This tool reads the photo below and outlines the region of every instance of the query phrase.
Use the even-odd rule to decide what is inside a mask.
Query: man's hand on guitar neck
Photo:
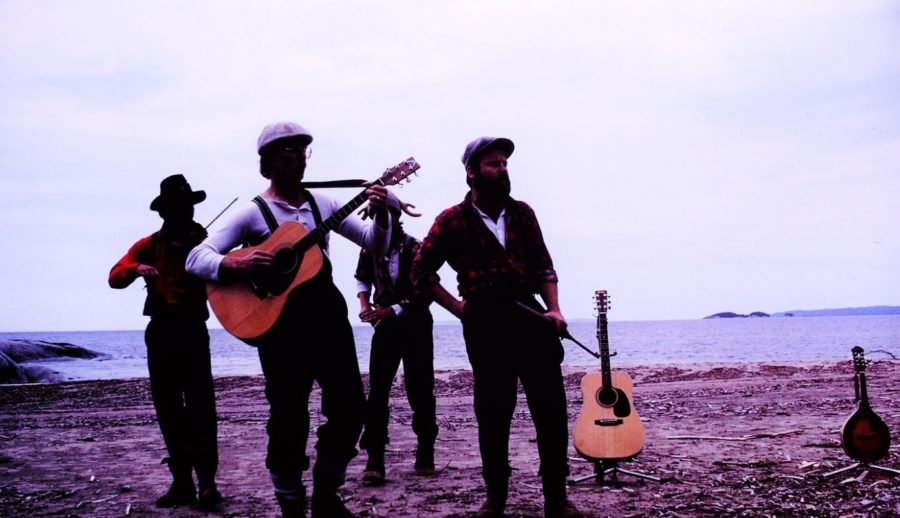
[[[381,185],[368,184],[366,191],[370,207],[375,211],[375,216],[374,221],[382,228],[387,228],[389,224],[387,209],[387,205],[388,193],[387,188]]]

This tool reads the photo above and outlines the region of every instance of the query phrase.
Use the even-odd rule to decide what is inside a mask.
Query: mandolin
[[[856,396],[858,403],[856,409],[845,423],[841,435],[841,444],[846,454],[853,459],[866,464],[876,461],[885,457],[888,453],[890,445],[890,433],[886,424],[872,409],[868,400],[865,371],[866,365],[863,347],[855,346],[852,351],[855,372],[854,381]]]
[[[597,314],[597,335],[599,343],[601,371],[586,374],[582,379],[583,403],[582,413],[577,420],[573,432],[575,449],[584,457],[595,460],[624,460],[636,456],[643,447],[645,433],[643,425],[632,404],[632,396],[633,386],[631,378],[625,371],[611,371],[608,333],[607,313],[610,306],[606,290],[597,290],[594,296]]]
[[[318,274],[324,265],[323,253],[317,244],[321,238],[367,200],[366,192],[363,191],[310,232],[297,222],[289,221],[281,225],[261,244],[231,251],[226,255],[245,256],[256,250],[263,250],[274,255],[274,265],[269,268],[230,283],[208,283],[207,294],[213,311],[225,329],[234,336],[252,345],[252,341],[261,337],[277,323],[292,291]],[[396,184],[418,170],[421,166],[412,157],[386,170],[373,184],[389,186]]]

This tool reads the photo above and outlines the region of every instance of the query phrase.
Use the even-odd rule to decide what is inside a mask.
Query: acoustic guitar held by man
[[[317,430],[316,459],[313,469],[312,516],[352,516],[336,492],[345,480],[347,464],[358,453],[355,447],[363,425],[365,399],[346,302],[332,280],[328,249],[329,232],[318,237],[317,252],[322,253],[321,268],[310,278],[292,289],[274,326],[253,342],[258,349],[270,411],[267,425],[268,447],[266,462],[279,506],[286,517],[305,516],[306,490],[301,477],[309,465],[306,449],[310,425],[309,398],[315,381],[321,387],[324,422]],[[188,270],[216,284],[245,283],[252,278],[265,280],[275,269],[296,270],[296,265],[280,265],[275,253],[259,247],[246,254],[227,253],[242,244],[259,245],[285,225],[312,231],[340,211],[341,207],[334,199],[305,189],[302,185],[313,137],[305,128],[293,122],[280,122],[265,126],[257,141],[261,173],[269,184],[254,202],[246,203],[190,253],[187,263]],[[368,188],[365,195],[375,212],[374,221],[364,222],[357,217],[334,218],[336,232],[359,246],[383,253],[391,234],[385,204],[387,192],[383,186],[375,185]],[[259,289],[259,299],[274,296],[272,292]]]

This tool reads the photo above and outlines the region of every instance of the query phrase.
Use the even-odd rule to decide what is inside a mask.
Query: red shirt
[[[177,240],[168,238],[165,229],[138,240],[112,268],[109,275],[109,285],[114,288],[125,288],[138,278],[137,268],[142,263],[156,268],[160,275],[154,281],[147,284],[147,294],[143,314],[153,317],[160,316],[172,316],[208,319],[209,313],[206,302],[206,290],[205,281],[185,272],[185,263],[188,252],[205,238],[207,232],[201,225],[194,223],[187,237]]]
[[[506,248],[502,246],[477,213],[468,193],[462,203],[446,209],[436,219],[424,241],[413,265],[412,276],[417,290],[425,291],[440,281],[437,272],[446,261],[457,273],[458,289],[461,297],[465,298],[483,289],[505,289],[516,292],[539,293],[542,283],[559,281],[544,241],[541,230],[533,210],[527,203],[510,198],[506,206]]]

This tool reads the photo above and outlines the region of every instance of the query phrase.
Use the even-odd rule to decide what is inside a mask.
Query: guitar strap
[[[312,195],[308,190],[304,189],[304,194],[310,205],[313,215],[316,227],[319,228],[322,224],[322,220],[321,215],[314,197]],[[319,239],[318,243],[322,250],[326,252],[326,255],[328,250],[326,241],[323,234]]]
[[[255,196],[252,200],[259,208],[261,213],[269,228],[270,233],[274,233],[278,226],[277,222],[273,214],[264,199],[260,196]]]
[[[275,232],[279,225],[265,200],[260,196],[256,196],[252,200],[259,208],[262,215],[271,233]],[[317,228],[321,226],[322,222],[321,214],[314,198],[309,191],[304,189],[304,194],[310,205],[312,211],[315,224]],[[327,253],[327,244],[323,236],[318,239],[319,246]]]

